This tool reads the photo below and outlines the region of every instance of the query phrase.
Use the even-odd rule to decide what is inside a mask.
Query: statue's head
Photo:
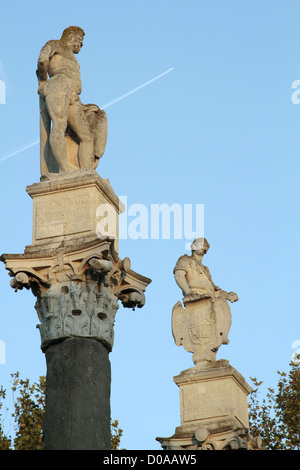
[[[83,44],[83,39],[85,34],[83,29],[77,26],[70,26],[64,30],[61,37],[61,41],[66,44],[71,46],[73,51],[73,53],[77,54],[80,50]]]
[[[191,247],[192,252],[197,252],[201,254],[205,254],[209,250],[210,246],[208,242],[205,238],[201,237],[196,239],[192,242]]]

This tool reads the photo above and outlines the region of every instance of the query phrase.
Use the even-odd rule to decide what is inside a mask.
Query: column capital
[[[96,339],[102,342],[110,351],[113,347],[114,337],[113,327],[120,300],[124,307],[133,309],[142,307],[145,303],[145,297],[144,293],[151,280],[133,271],[129,258],[120,259],[114,248],[114,241],[98,241],[90,243],[85,243],[74,247],[70,246],[50,252],[28,249],[22,254],[3,254],[0,258],[5,264],[9,274],[12,278],[10,284],[16,291],[26,288],[31,290],[37,299],[35,306],[40,322],[38,326],[41,334],[42,351],[50,344],[66,338],[76,336]]]

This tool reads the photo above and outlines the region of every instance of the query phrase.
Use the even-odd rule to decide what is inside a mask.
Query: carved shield
[[[211,342],[215,342],[215,324],[213,314],[212,304],[210,300],[206,301],[202,301],[186,305],[185,310],[179,301],[173,308],[172,315],[172,330],[174,339],[177,346],[183,345],[184,349],[194,353],[205,345]]]
[[[207,343],[211,340],[213,333],[213,313],[212,306],[210,301],[202,301],[190,306],[187,306],[187,314],[188,330],[191,342],[193,343],[202,345]]]
[[[183,339],[186,335],[187,330],[186,325],[186,320],[185,311],[182,306],[181,301],[177,302],[173,308],[172,313],[172,330],[173,336],[175,343],[177,346],[181,346],[182,344]]]

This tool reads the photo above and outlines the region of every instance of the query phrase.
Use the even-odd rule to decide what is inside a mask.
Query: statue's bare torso
[[[68,83],[64,88],[66,93],[71,93],[73,99],[76,99],[81,92],[82,86],[80,74],[80,66],[72,50],[63,46],[59,40],[50,41],[42,48],[39,60],[49,60],[48,71],[49,79],[46,87],[42,85],[39,91],[44,95],[48,95],[52,90],[51,82],[54,82],[53,77],[60,75],[64,77]]]

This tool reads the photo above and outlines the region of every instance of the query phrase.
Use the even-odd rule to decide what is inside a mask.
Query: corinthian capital
[[[113,241],[105,241],[61,251],[57,250],[55,254],[37,252],[20,255],[2,255],[1,260],[4,261],[12,279],[11,286],[17,291],[24,288],[31,289],[37,300],[35,306],[40,322],[37,326],[41,335],[41,346],[43,350],[50,344],[69,337],[82,337],[95,339],[100,341],[111,351],[114,341],[114,323],[120,300],[124,307],[131,308],[142,307],[145,302],[144,290],[151,281],[131,270],[131,264],[128,258],[121,260],[115,251]]]

